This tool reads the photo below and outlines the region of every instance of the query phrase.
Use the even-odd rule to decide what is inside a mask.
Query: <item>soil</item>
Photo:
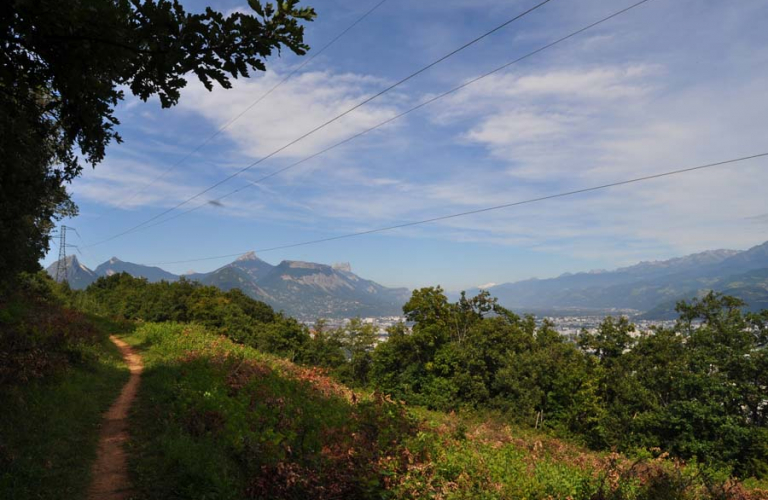
[[[125,450],[124,446],[128,439],[128,413],[137,393],[143,368],[141,357],[127,344],[112,335],[109,339],[118,346],[130,369],[130,377],[117,400],[105,414],[100,434],[97,457],[92,469],[92,481],[88,493],[88,500],[121,500],[131,498],[134,494],[129,477]]]

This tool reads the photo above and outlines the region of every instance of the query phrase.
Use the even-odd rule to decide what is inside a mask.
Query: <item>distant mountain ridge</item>
[[[67,281],[73,289],[84,289],[98,278],[95,272],[91,270],[79,262],[76,256],[70,255],[65,258],[63,263],[58,261],[50,265],[46,270],[49,275],[55,279],[57,278],[58,270],[60,264],[66,266],[66,271]]]
[[[332,318],[362,316],[380,316],[401,315],[403,305],[410,296],[409,290],[404,288],[388,288],[354,274],[349,263],[329,265],[297,261],[284,261],[275,266],[260,259],[252,251],[209,273],[192,273],[180,276],[159,268],[122,261],[115,257],[91,270],[79,263],[74,256],[67,257],[68,280],[73,289],[83,289],[100,277],[125,272],[133,276],[146,278],[150,282],[168,281],[173,282],[182,278],[217,287],[226,291],[237,288],[253,298],[263,301],[299,319],[313,320],[320,317]],[[55,278],[58,263],[53,263],[46,271]]]
[[[646,318],[669,317],[677,301],[702,295],[710,290],[725,292],[746,300],[753,310],[768,300],[768,279],[762,279],[763,273],[768,267],[768,242],[745,251],[727,250],[712,250],[663,261],[642,262],[636,265],[609,271],[569,274],[550,279],[535,279],[497,285],[486,289],[504,305],[517,310],[592,310],[598,312],[619,309],[629,309],[646,313]]]
[[[741,298],[754,310],[768,308],[768,242],[743,251],[731,250],[712,250],[662,261],[648,261],[610,271],[567,273],[552,279],[532,279],[511,283],[482,285],[503,305],[516,311],[588,311],[600,313],[622,310],[633,310],[650,319],[674,318],[674,305],[677,301],[703,295],[711,289]],[[283,261],[276,265],[269,264],[251,252],[209,273],[190,273],[182,277],[226,290],[238,288],[248,295],[300,319],[401,315],[403,304],[410,298],[410,291],[404,288],[388,288],[354,274],[348,262],[330,265],[298,261]],[[121,272],[145,278],[152,282],[163,280],[174,281],[181,277],[158,268],[125,262],[113,257],[92,271],[80,263],[74,255],[67,258],[67,276],[71,286],[76,289],[85,288],[99,277]],[[48,267],[49,274],[56,277],[57,262]],[[467,290],[470,295],[481,292],[481,288]]]
[[[158,267],[145,266],[122,261],[116,257],[112,257],[109,261],[103,263],[94,270],[96,276],[108,276],[125,272],[135,277],[142,277],[151,282],[155,282],[163,280],[171,282],[179,279],[179,276],[166,271]]]
[[[302,318],[313,314],[327,317],[402,315],[402,306],[410,296],[409,290],[404,288],[388,288],[369,280],[364,279],[351,272],[349,265],[342,267],[298,261],[283,261],[258,284],[270,294],[270,298],[278,303],[289,304],[285,311]]]

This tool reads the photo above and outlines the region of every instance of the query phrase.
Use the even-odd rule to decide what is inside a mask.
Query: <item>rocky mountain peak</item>
[[[260,260],[257,256],[255,252],[251,251],[242,255],[236,259],[236,262],[251,261],[255,261]]]
[[[281,266],[283,266],[294,269],[309,269],[318,270],[329,269],[331,266],[309,262],[284,260],[286,261],[281,262]]]
[[[348,262],[343,262],[339,263],[336,263],[332,265],[333,270],[348,272],[352,272],[351,264]]]
[[[83,288],[95,280],[96,276],[89,268],[79,262],[75,255],[68,255],[61,261],[57,261],[50,265],[46,270],[51,277],[57,279],[59,265],[66,265],[66,278],[72,287],[76,289]]]

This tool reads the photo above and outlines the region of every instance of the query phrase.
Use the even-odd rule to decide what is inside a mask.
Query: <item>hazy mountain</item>
[[[725,260],[713,268],[717,273],[722,275],[729,274],[734,274],[742,273],[756,269],[763,268],[768,268],[768,241],[762,244],[751,248],[743,252],[739,252]]]
[[[258,258],[252,251],[210,273],[190,273],[182,276],[186,279],[217,287],[226,291],[237,288],[253,298],[266,302],[275,308],[297,317],[311,320],[320,317],[339,317],[397,315],[402,313],[402,306],[410,296],[408,289],[391,289],[360,277],[353,273],[349,263],[336,264],[332,266],[306,262],[286,261],[274,266]],[[68,269],[68,280],[74,289],[83,289],[99,277],[123,272],[155,282],[163,280],[176,281],[180,277],[162,269],[122,261],[115,257],[100,265],[93,271],[79,263],[75,257],[67,257]],[[47,269],[55,277],[56,263]]]
[[[729,287],[734,275],[743,274],[742,278],[749,278],[752,273],[768,267],[768,242],[745,251],[715,250],[663,261],[644,262],[613,271],[567,274],[551,279],[539,280],[535,279],[493,286],[487,289],[505,306],[517,309],[570,309],[593,310],[631,309],[646,311],[670,304],[680,299],[692,297],[710,290],[736,292],[736,287]],[[760,287],[751,289],[751,296],[744,287],[737,291],[758,300]]]
[[[224,267],[231,268],[235,268],[244,272],[254,280],[258,280],[264,277],[274,269],[274,266],[258,258],[254,252],[248,252]]]
[[[150,282],[158,282],[163,280],[171,282],[178,280],[179,277],[158,267],[153,267],[121,261],[116,256],[96,267],[95,272],[96,276],[108,276],[125,272],[135,277],[141,277],[145,278]]]
[[[258,258],[254,253],[250,252],[211,273],[193,273],[184,277],[227,290],[238,288],[251,297],[261,300],[294,317],[311,320],[321,317],[342,317],[396,315],[402,313],[402,306],[410,297],[408,289],[390,289],[352,273],[349,263],[329,265],[295,261],[283,261],[276,267]]]
[[[98,276],[91,270],[79,262],[76,256],[72,255],[67,257],[66,256],[67,281],[73,289],[81,289],[85,288],[97,279]],[[49,275],[55,279],[57,278],[58,267],[61,261],[57,261],[49,266],[46,270]]]
[[[745,299],[752,309],[768,307],[768,242],[745,251],[714,250],[668,260],[644,262],[612,271],[595,271],[562,275],[551,279],[535,279],[497,285],[482,285],[504,305],[515,310],[606,311],[618,309],[631,309],[647,313],[648,317],[666,317],[673,313],[675,301],[701,295],[710,290],[722,291]],[[210,273],[191,273],[184,277],[227,290],[238,288],[250,296],[298,318],[373,316],[401,314],[402,305],[410,298],[408,289],[390,289],[355,275],[348,263],[329,265],[296,261],[284,261],[274,267],[251,252]],[[124,272],[153,281],[174,281],[179,277],[159,268],[123,262],[116,258],[102,264],[93,272],[71,256],[67,258],[68,280],[73,288],[84,288],[98,277]],[[55,277],[56,263],[48,268],[48,273]],[[467,292],[475,295],[479,288]]]
[[[260,300],[266,301],[271,297],[258,286],[253,278],[245,271],[236,266],[228,265],[210,273],[198,275],[199,277],[195,279],[205,285],[215,286],[224,291],[228,291],[235,288],[239,289],[251,297]],[[186,278],[191,279],[188,275]]]
[[[340,317],[398,315],[402,313],[402,306],[408,299],[410,295],[408,290],[403,288],[393,289],[384,287],[372,281],[364,279],[351,272],[351,266],[332,266],[307,262],[293,261],[283,261],[268,274],[257,282],[260,289],[269,296],[265,301],[293,316],[305,319],[313,319],[319,317]]]
[[[660,261],[644,261],[632,266],[618,269],[617,272],[622,272],[627,274],[641,276],[644,278],[649,278],[655,276],[660,276],[682,272],[701,269],[702,267],[716,265],[732,257],[746,252],[734,250],[721,249],[701,252],[683,257]]]
[[[647,306],[638,304],[643,301],[623,300],[624,292],[619,293],[619,297],[605,292],[613,287],[621,288],[653,279],[659,279],[717,264],[739,253],[732,250],[713,250],[663,261],[642,262],[636,265],[611,271],[595,271],[576,273],[566,273],[556,278],[546,279],[532,279],[511,283],[507,283],[484,288],[499,299],[501,303],[509,307],[535,309],[566,308],[636,308],[641,309]],[[660,302],[652,297],[648,297],[652,307]],[[478,293],[479,288],[467,291],[471,294]]]
[[[695,297],[701,297],[711,290],[715,290],[741,299],[747,304],[746,309],[753,312],[768,309],[768,268],[747,271],[747,273],[727,277],[719,279],[713,286],[692,291],[673,300],[661,304],[644,313],[642,317],[646,319],[673,319],[677,317],[675,309],[677,301],[684,299],[689,300]]]

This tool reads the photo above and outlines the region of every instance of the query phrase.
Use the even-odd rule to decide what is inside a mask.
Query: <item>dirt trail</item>
[[[117,345],[127,363],[131,374],[128,382],[123,388],[119,397],[106,413],[100,435],[97,457],[92,469],[92,482],[89,489],[88,500],[119,500],[131,498],[132,494],[128,471],[124,445],[128,438],[127,427],[128,412],[137,392],[143,367],[141,357],[133,351],[129,345],[112,335],[110,340]]]

